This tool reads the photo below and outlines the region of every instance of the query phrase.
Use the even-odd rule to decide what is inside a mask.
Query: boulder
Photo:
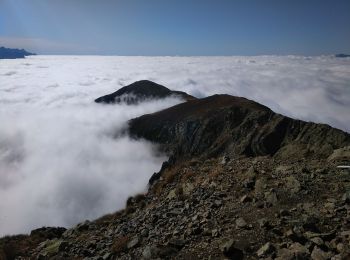
[[[235,241],[232,239],[229,240],[224,242],[221,247],[221,252],[222,250],[223,255],[229,259],[238,260],[240,260],[244,258],[244,254],[242,250],[236,247],[235,246]]]

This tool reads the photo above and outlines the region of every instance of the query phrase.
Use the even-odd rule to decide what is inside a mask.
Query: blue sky
[[[22,47],[41,54],[91,54],[114,55],[247,55],[286,54],[315,55],[337,53],[350,53],[350,0],[203,0],[92,0],[0,0],[0,44],[9,47]]]

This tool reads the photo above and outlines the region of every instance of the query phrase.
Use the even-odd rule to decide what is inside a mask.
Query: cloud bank
[[[290,56],[286,57],[261,56],[257,57],[115,57],[37,56],[21,60],[0,60],[0,67],[0,223],[0,235],[27,232],[34,228],[42,226],[71,226],[85,219],[93,219],[107,213],[113,212],[123,207],[128,196],[144,191],[149,178],[160,166],[165,157],[157,153],[155,146],[147,142],[132,140],[126,136],[115,137],[126,125],[127,120],[140,115],[153,112],[181,102],[175,99],[143,103],[137,106],[94,104],[94,99],[140,79],[149,79],[173,89],[185,91],[199,97],[220,93],[242,96],[261,102],[276,111],[293,117],[329,124],[350,132],[350,60],[327,57],[317,57],[311,58]]]

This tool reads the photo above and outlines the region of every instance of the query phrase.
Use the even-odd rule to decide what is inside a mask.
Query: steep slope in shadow
[[[248,99],[226,95],[215,95],[206,98],[189,101],[161,111],[136,118],[129,122],[130,133],[133,137],[146,139],[161,144],[164,150],[178,158],[188,156],[213,157],[227,153],[237,156],[243,155],[248,156],[270,155],[287,156],[316,156],[324,158],[329,156],[334,150],[350,144],[350,135],[342,131],[323,124],[317,124],[293,119],[276,113],[264,106]]]

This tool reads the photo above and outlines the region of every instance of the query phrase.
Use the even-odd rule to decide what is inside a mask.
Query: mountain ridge
[[[349,134],[340,130],[324,124],[318,124],[294,119],[275,113],[267,107],[253,101],[244,98],[227,95],[215,95],[206,98],[189,101],[151,114],[141,116],[129,121],[129,130],[131,135],[139,138],[143,138],[158,143],[165,143],[170,146],[179,143],[181,147],[186,147],[196,154],[195,148],[190,148],[188,143],[181,143],[181,139],[187,141],[186,137],[190,136],[191,142],[206,143],[214,144],[216,140],[196,140],[204,138],[200,134],[209,134],[211,129],[204,129],[212,124],[214,128],[220,128],[221,132],[217,133],[212,129],[215,134],[215,138],[221,138],[228,139],[235,138],[226,133],[228,135],[223,138],[222,131],[233,131],[238,137],[237,141],[242,142],[245,136],[249,136],[248,144],[241,152],[248,156],[273,155],[285,144],[293,140],[310,145],[308,149],[314,148],[320,156],[320,146],[317,150],[314,146],[329,145],[328,152],[324,152],[329,156],[333,149],[340,148],[341,144],[345,144],[350,145],[350,141]],[[314,138],[313,135],[321,135],[321,139]],[[238,134],[243,128],[245,133]],[[204,148],[198,152],[203,153]]]
[[[147,192],[129,198],[124,209],[92,221],[86,221],[66,230],[61,228],[43,228],[32,231],[30,235],[6,237],[0,240],[0,258],[9,259],[24,257],[39,259],[236,259],[347,259],[350,255],[350,177],[346,170],[336,167],[341,163],[350,163],[350,134],[323,124],[319,124],[293,119],[276,113],[267,107],[245,98],[222,95],[216,95],[201,99],[194,99],[160,111],[129,120],[129,134],[136,139],[142,138],[157,144],[170,157],[151,178]]]

